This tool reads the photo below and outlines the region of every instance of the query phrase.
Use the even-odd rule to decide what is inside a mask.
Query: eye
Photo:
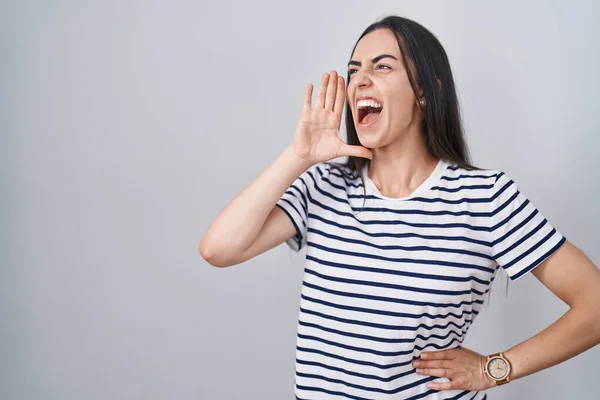
[[[384,67],[388,69],[390,69],[392,68],[388,65],[384,64],[380,64],[375,68],[377,69],[381,69],[381,67]]]
[[[348,74],[351,75],[352,75],[358,71],[356,68],[351,68],[348,70]]]

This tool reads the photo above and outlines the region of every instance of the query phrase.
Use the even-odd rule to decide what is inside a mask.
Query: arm
[[[275,204],[296,178],[310,166],[307,161],[295,155],[289,145],[282,154],[260,175],[247,187],[243,190],[226,206],[212,223],[199,244],[199,251],[203,258],[212,265],[222,267],[240,263],[281,243],[294,235],[295,229],[288,217]],[[264,226],[264,232],[259,240],[256,239]]]
[[[600,271],[587,256],[567,241],[557,252],[532,271],[535,276],[539,280],[558,297],[570,306],[569,310],[559,319],[541,332],[504,353],[512,365],[511,379],[517,379],[545,369],[565,361],[579,354],[600,343]]]
[[[373,158],[370,149],[359,146],[345,144],[339,135],[339,130],[345,99],[344,79],[333,73],[323,75],[314,108],[312,104],[312,84],[307,86],[304,96],[303,109],[296,130],[293,143],[257,178],[231,201],[213,222],[199,244],[199,251],[202,257],[214,266],[223,267],[241,263],[281,243],[295,234],[295,227],[282,210],[274,205],[299,175],[314,164],[340,157],[349,156]]]
[[[600,270],[578,249],[567,241],[551,256],[531,272],[558,297],[570,306],[569,310],[560,318],[546,329],[529,339],[505,352],[505,357],[511,362],[512,368],[510,380],[518,379],[558,364],[579,354],[600,343]],[[441,383],[430,383],[429,387],[435,390],[451,390],[455,389],[484,390],[495,386],[494,382],[483,373],[486,357],[464,347],[464,348],[422,353],[421,358],[412,363],[420,374],[451,378],[451,382]]]

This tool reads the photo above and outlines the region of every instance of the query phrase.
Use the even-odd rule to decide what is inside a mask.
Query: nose
[[[351,80],[357,88],[361,88],[368,87],[371,83],[371,79],[368,68],[361,68],[361,69],[357,71],[352,75]]]

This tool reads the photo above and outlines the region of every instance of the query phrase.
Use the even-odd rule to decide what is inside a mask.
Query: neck
[[[429,177],[440,160],[429,152],[419,132],[418,126],[410,126],[407,130],[398,136],[398,140],[385,146],[373,150],[373,158],[370,162],[368,173],[369,177],[377,187],[381,194],[385,196],[399,198],[409,196]]]

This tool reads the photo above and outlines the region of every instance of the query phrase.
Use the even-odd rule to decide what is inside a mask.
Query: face
[[[401,58],[397,40],[394,34],[389,29],[379,29],[364,36],[357,45],[348,66],[349,79],[347,92],[349,103],[358,137],[363,146],[370,148],[382,147],[396,141],[411,124],[417,123],[419,112],[418,105]]]

